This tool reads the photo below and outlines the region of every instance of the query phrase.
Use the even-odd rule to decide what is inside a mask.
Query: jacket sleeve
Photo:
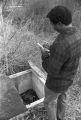
[[[47,73],[47,68],[49,60],[49,56],[51,56],[47,53],[49,52],[46,52],[42,54],[42,66]]]
[[[52,76],[57,76],[59,73],[61,69],[64,64],[69,58],[70,57],[69,52],[70,54],[69,49],[67,49],[63,43],[58,42],[58,43],[55,44],[50,47],[50,53],[51,53],[48,61],[49,61],[47,65],[48,69],[47,71],[48,73],[54,75]]]
[[[58,43],[54,43],[54,44],[50,46],[50,55],[44,58],[42,62],[42,65],[43,67],[47,73],[57,75],[61,69],[62,66],[69,57],[69,53],[64,44],[57,42]]]

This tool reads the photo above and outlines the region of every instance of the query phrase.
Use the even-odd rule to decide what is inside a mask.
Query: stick
[[[50,50],[48,50],[48,49],[43,47],[40,43],[37,43],[38,46],[43,50],[50,52]]]

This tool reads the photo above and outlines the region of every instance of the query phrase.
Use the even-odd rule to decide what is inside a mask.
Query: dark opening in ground
[[[20,95],[21,99],[22,98],[25,105],[29,104],[39,99],[36,93],[33,89],[30,89],[25,92],[21,94]]]

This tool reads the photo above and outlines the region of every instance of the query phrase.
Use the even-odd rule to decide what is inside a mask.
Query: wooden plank
[[[26,107],[27,109],[32,107],[32,108],[41,103],[43,103],[44,99],[43,97],[42,99],[40,99],[28,105],[26,105]]]
[[[11,79],[21,76],[28,73],[32,72],[32,70],[30,69],[22,72],[20,72],[9,76],[10,80]]]
[[[33,74],[44,84],[45,84],[46,78],[42,78],[44,77],[38,75],[36,71],[32,70]],[[33,79],[33,78],[32,77],[32,79]]]
[[[32,80],[33,90],[36,91],[37,96],[41,99],[42,98],[45,96],[44,93],[45,80],[41,77],[37,76],[36,75],[32,73]]]
[[[32,72],[30,68],[29,70],[23,71],[9,76],[9,77],[13,82],[15,85],[15,86],[17,89],[19,93],[20,94],[28,90],[28,89],[32,89],[33,85],[32,87]]]
[[[38,67],[34,65],[34,63],[30,60],[28,62],[31,68],[32,72],[34,72],[35,75],[37,74],[37,76],[40,76],[41,78],[44,78],[42,79],[43,82],[46,81],[46,75]],[[44,79],[44,80],[43,80]]]

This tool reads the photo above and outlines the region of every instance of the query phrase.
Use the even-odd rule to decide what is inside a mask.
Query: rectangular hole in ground
[[[25,93],[20,94],[20,96],[22,99],[25,105],[29,104],[38,100],[39,100],[39,99],[36,93],[33,89],[30,89],[24,92]]]

